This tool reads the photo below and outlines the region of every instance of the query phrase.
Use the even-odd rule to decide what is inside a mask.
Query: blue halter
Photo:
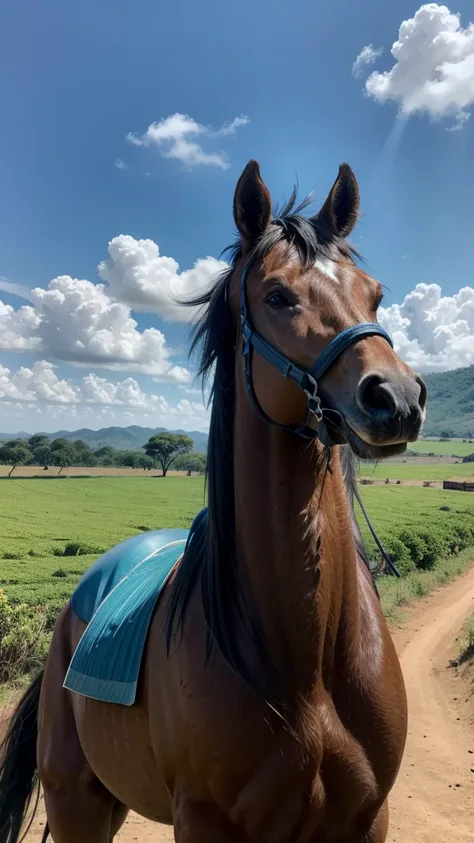
[[[260,416],[268,423],[312,441],[319,436],[319,431],[309,426],[314,417],[319,426],[323,420],[323,410],[318,393],[318,382],[340,356],[352,345],[371,336],[379,336],[386,340],[393,349],[393,343],[388,333],[378,323],[360,323],[343,330],[331,341],[310,369],[304,369],[290,360],[252,328],[248,318],[247,309],[246,282],[250,267],[248,263],[241,274],[240,305],[240,314],[243,343],[242,351],[244,363],[246,389],[252,404]],[[274,421],[267,415],[261,406],[254,390],[251,367],[253,350],[257,351],[263,358],[285,377],[297,384],[305,393],[307,404],[307,418],[303,425],[284,425]],[[400,573],[381,543],[373,529],[356,484],[354,484],[353,490],[369,528],[386,564],[393,575],[400,578]]]
[[[323,419],[323,410],[318,392],[318,382],[340,356],[352,345],[371,336],[380,336],[393,347],[393,343],[388,333],[378,323],[361,323],[347,328],[338,334],[328,345],[315,362],[309,369],[303,368],[293,362],[272,345],[250,326],[247,308],[246,283],[251,264],[246,264],[241,276],[240,301],[240,314],[243,343],[242,351],[244,362],[245,382],[248,395],[256,411],[266,422],[307,439],[314,439],[318,437],[318,431],[309,425],[313,418],[319,426]],[[255,393],[252,376],[252,353],[253,349],[286,378],[291,380],[305,393],[307,404],[307,416],[304,425],[283,425],[271,419],[262,408]]]

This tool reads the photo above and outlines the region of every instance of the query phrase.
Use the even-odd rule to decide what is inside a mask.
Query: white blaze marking
[[[322,274],[334,282],[338,283],[335,264],[333,260],[327,259],[323,259],[321,258],[316,261],[314,265],[317,270]]]

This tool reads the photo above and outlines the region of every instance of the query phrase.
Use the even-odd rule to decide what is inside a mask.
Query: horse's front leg
[[[197,803],[190,800],[183,794],[175,797],[173,801],[173,818],[175,838],[176,843],[251,843],[250,839],[247,834],[230,822],[223,812],[216,806],[209,804]]]
[[[389,824],[389,812],[387,800],[382,806],[374,820],[366,837],[360,842],[363,843],[385,843],[387,837]]]

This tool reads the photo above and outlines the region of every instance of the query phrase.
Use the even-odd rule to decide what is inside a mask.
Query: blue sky
[[[268,2],[159,4],[145,0],[68,4],[47,0],[41,4],[9,4],[3,14],[0,59],[3,86],[0,146],[0,301],[0,431],[138,423],[205,429],[208,418],[186,372],[186,325],[166,303],[167,284],[188,290],[211,277],[214,263],[198,263],[192,276],[176,275],[207,256],[216,258],[233,237],[232,198],[236,180],[249,158],[258,158],[275,202],[287,198],[297,175],[302,193],[314,190],[315,202],[323,201],[343,160],[350,162],[360,183],[363,216],[353,238],[373,273],[389,288],[381,319],[394,333],[399,350],[417,369],[442,370],[474,362],[474,294],[472,278],[472,230],[474,218],[474,121],[468,119],[474,100],[474,33],[466,0],[448,8],[436,4],[361,2]],[[39,290],[29,303],[15,295],[16,285]],[[115,242],[115,257],[108,256],[109,241]],[[97,266],[109,259],[99,278]]]

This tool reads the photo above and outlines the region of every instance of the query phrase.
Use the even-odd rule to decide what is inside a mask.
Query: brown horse
[[[355,253],[345,241],[357,221],[360,191],[350,167],[343,165],[322,209],[314,218],[304,217],[294,198],[272,219],[270,196],[255,162],[250,162],[239,179],[234,200],[234,217],[240,235],[228,270],[197,303],[203,306],[194,341],[202,346],[201,374],[213,374],[213,401],[209,444],[207,528],[201,540],[192,543],[157,608],[149,631],[137,703],[129,707],[103,703],[62,689],[69,662],[85,627],[67,604],[57,622],[44,672],[34,681],[15,712],[5,741],[0,783],[0,843],[16,843],[39,780],[43,786],[49,829],[55,843],[110,843],[131,809],[157,822],[173,824],[177,843],[383,843],[388,827],[387,798],[400,768],[407,728],[406,698],[398,660],[382,613],[353,512],[353,453],[365,459],[400,454],[418,435],[425,411],[426,391],[422,381],[397,357],[386,334],[375,324],[382,286],[357,265]]]

